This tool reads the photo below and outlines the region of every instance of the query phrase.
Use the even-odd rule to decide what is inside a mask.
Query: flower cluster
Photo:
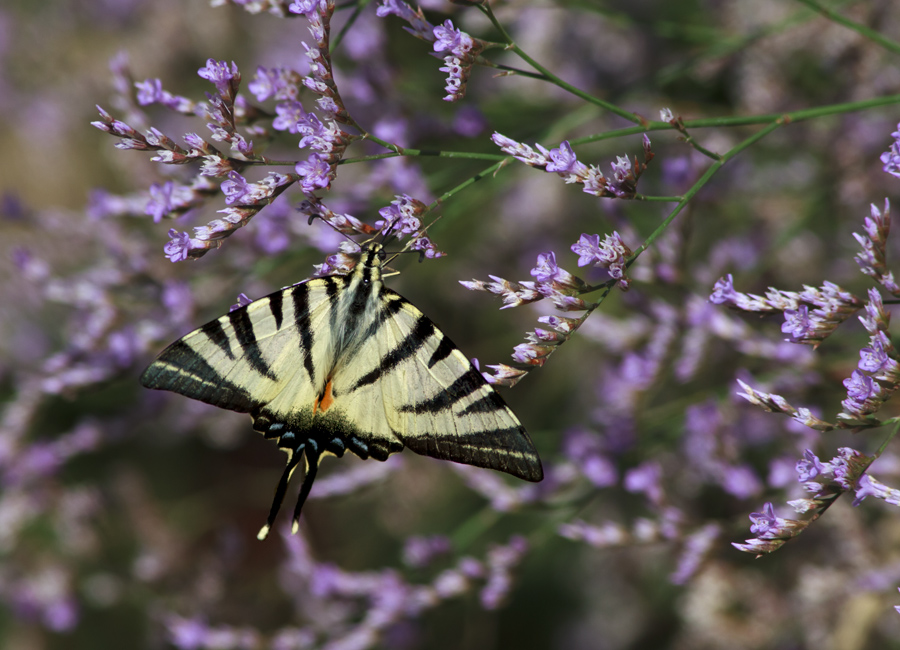
[[[897,360],[898,356],[888,333],[890,315],[884,309],[881,297],[877,289],[873,288],[869,290],[869,300],[866,304],[864,315],[860,316],[860,320],[870,335],[869,347],[861,349],[858,367],[844,383],[849,395],[842,403],[843,411],[837,416],[842,425],[847,427],[876,426],[881,422],[870,421],[870,416],[879,410],[884,403],[900,388],[900,365]]]
[[[563,312],[582,311],[587,312],[578,318],[550,315],[538,317],[539,322],[549,325],[551,329],[538,328],[526,334],[526,342],[515,346],[512,356],[518,367],[503,364],[486,366],[494,370],[495,374],[483,373],[488,382],[510,386],[518,382],[531,368],[543,366],[549,356],[577,330],[599,303],[589,303],[578,296],[598,289],[589,285],[558,265],[554,251],[538,254],[537,264],[531,271],[534,281],[513,282],[491,275],[491,282],[476,280],[459,282],[467,289],[486,292],[501,296],[504,309],[534,302],[547,298],[552,302],[555,308]],[[583,235],[570,249],[579,255],[578,266],[584,266],[588,264],[607,269],[612,279],[607,284],[607,292],[613,284],[627,290],[630,282],[625,274],[626,265],[631,251],[615,231],[601,242],[599,235]]]
[[[753,523],[750,530],[757,537],[732,545],[737,549],[757,556],[773,552],[801,533],[827,510],[841,494],[850,491],[857,492],[852,505],[857,506],[868,496],[882,499],[893,505],[900,505],[900,491],[886,486],[864,473],[874,459],[865,455],[854,449],[845,447],[838,450],[838,455],[824,464],[810,449],[805,450],[803,458],[797,461],[795,468],[799,481],[812,497],[792,500],[787,503],[798,513],[810,516],[805,520],[785,519],[776,516],[772,503],[765,503],[763,512],[753,513],[749,516]]]
[[[467,82],[473,66],[479,55],[485,48],[485,42],[474,38],[454,27],[452,21],[448,19],[444,24],[434,27],[434,35],[435,39],[433,47],[435,52],[448,52],[444,57],[444,66],[439,70],[448,74],[445,89],[447,93],[443,100],[453,102],[458,101],[465,97]]]
[[[530,166],[542,169],[549,173],[556,173],[567,183],[579,183],[583,185],[583,191],[594,196],[624,199],[633,199],[637,194],[637,182],[654,156],[649,138],[645,133],[642,138],[644,158],[642,163],[635,156],[633,164],[628,157],[618,156],[616,162],[611,164],[613,172],[608,179],[596,165],[588,166],[578,160],[568,141],[563,141],[558,148],[548,150],[539,144],[536,145],[537,151],[528,145],[518,142],[495,131],[492,137],[493,142],[504,152]]]
[[[886,243],[890,228],[891,222],[889,210],[890,206],[886,198],[883,211],[878,209],[873,203],[870,207],[870,216],[864,219],[864,235],[853,233],[863,250],[856,256],[856,260],[862,272],[879,282],[887,291],[896,296],[900,296],[900,287],[895,280],[893,273],[886,267]]]
[[[723,304],[738,310],[762,313],[784,313],[785,322],[782,326],[782,332],[789,335],[790,342],[809,344],[817,347],[836,330],[838,326],[863,307],[863,303],[855,296],[833,283],[826,281],[821,288],[805,286],[802,292],[790,292],[769,288],[765,296],[739,292],[734,289],[732,274],[717,280],[709,300],[715,304]]]

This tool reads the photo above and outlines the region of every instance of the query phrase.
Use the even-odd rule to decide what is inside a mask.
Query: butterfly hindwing
[[[380,274],[385,252],[377,242],[366,244],[356,268],[349,276],[327,276],[296,284],[239,308],[191,332],[165,349],[140,378],[145,387],[176,392],[223,408],[252,414],[254,428],[286,451],[289,460],[279,482],[267,522],[258,536],[264,538],[273,524],[292,474],[302,458],[306,459],[306,474],[294,512],[294,531],[315,477],[320,457],[329,453],[340,456],[348,449],[360,457],[382,460],[406,446],[418,454],[503,471],[532,482],[543,479],[538,454],[521,423],[467,358],[420,310],[383,285]]]
[[[371,417],[372,404],[383,410],[385,421],[396,438],[413,451],[433,457],[507,472],[525,480],[538,481],[542,478],[540,461],[527,433],[503,400],[445,334],[417,308],[392,291],[383,289],[380,295],[380,312],[391,314],[381,325],[378,336],[368,337],[355,355],[356,362],[340,364],[334,380],[335,393],[344,399],[343,408],[351,421],[365,421]]]

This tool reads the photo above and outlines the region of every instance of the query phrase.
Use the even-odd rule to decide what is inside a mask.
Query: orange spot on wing
[[[313,408],[313,412],[320,411],[324,413],[330,408],[334,401],[334,397],[332,391],[332,381],[329,379],[325,387],[323,394],[316,398]]]

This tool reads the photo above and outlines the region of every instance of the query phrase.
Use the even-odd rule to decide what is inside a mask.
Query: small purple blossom
[[[275,130],[284,131],[294,134],[299,133],[299,124],[305,122],[307,118],[307,114],[302,105],[299,101],[285,101],[277,104],[275,108],[277,117],[273,120],[272,126]]]
[[[751,513],[749,517],[753,523],[750,528],[752,533],[763,539],[779,537],[786,521],[776,516],[772,502],[766,502],[762,512],[757,512]]]
[[[576,156],[571,146],[568,141],[563,141],[558,148],[550,149],[549,154],[550,161],[544,169],[548,172],[554,172],[562,174],[577,174],[586,169],[585,165],[577,160]]]
[[[529,273],[540,283],[547,283],[560,281],[564,283],[568,281],[571,277],[565,270],[558,266],[554,252],[540,253],[537,258],[537,266],[532,269]]]
[[[804,457],[796,462],[796,469],[800,483],[806,483],[822,475],[827,471],[826,467],[814,453],[807,448],[804,453]]]
[[[410,250],[422,252],[427,259],[434,259],[445,256],[445,253],[437,249],[436,245],[426,235],[421,235],[414,238],[410,246]]]
[[[395,15],[409,23],[411,27],[404,27],[404,30],[422,40],[429,42],[433,42],[436,38],[434,32],[434,26],[426,20],[421,9],[415,10],[407,3],[402,0],[381,0],[376,12],[377,17],[385,17],[389,15]]]
[[[304,15],[309,17],[323,10],[325,4],[325,0],[293,0],[287,9],[292,13]]]
[[[147,105],[163,101],[164,93],[162,85],[162,81],[158,78],[149,78],[142,82],[136,82],[135,86],[137,90],[136,98],[139,105]]]
[[[221,189],[225,197],[227,205],[241,204],[250,191],[249,184],[244,177],[234,170],[228,173],[228,179],[222,182]]]
[[[738,294],[733,285],[733,278],[732,273],[716,281],[713,292],[708,298],[712,303],[717,304],[735,305]]]
[[[232,62],[230,68],[226,61],[218,61],[211,58],[208,59],[205,67],[199,69],[197,74],[202,78],[214,83],[220,94],[224,96],[229,94],[231,83],[240,81],[240,73],[236,64]]]
[[[311,194],[318,189],[329,187],[331,180],[331,168],[324,156],[318,153],[312,153],[306,161],[302,161],[296,164],[295,169],[296,173],[302,178],[301,183],[301,188],[304,193]]]
[[[851,505],[857,506],[868,496],[884,500],[888,504],[897,506],[900,505],[900,490],[888,487],[875,479],[866,473],[861,476],[857,483],[855,498]]]
[[[145,209],[146,214],[153,217],[154,222],[157,223],[161,221],[163,217],[170,213],[174,208],[172,201],[175,185],[173,181],[166,181],[164,184],[154,183],[149,187],[149,197]]]
[[[877,394],[877,387],[873,382],[872,378],[856,370],[854,370],[850,378],[844,379],[843,384],[848,392],[848,398],[854,402],[861,403],[865,402]]]
[[[645,494],[652,503],[661,504],[663,496],[663,491],[661,483],[662,475],[662,467],[656,461],[648,461],[626,472],[624,479],[624,487],[629,492]]]
[[[424,203],[406,194],[396,196],[389,206],[380,209],[379,214],[382,218],[374,223],[378,231],[405,234],[412,234],[420,231],[422,226],[420,217],[425,211],[427,207]],[[422,244],[426,247],[415,250],[426,250],[428,244]]]
[[[433,31],[435,39],[433,46],[434,52],[441,52],[448,51],[457,57],[462,58],[469,54],[475,45],[474,39],[464,32],[454,27],[451,20],[447,19],[443,24],[434,27]]]
[[[805,340],[813,336],[814,328],[809,316],[809,308],[805,305],[800,305],[797,310],[784,310],[785,321],[782,326],[782,332],[790,336],[789,340],[796,342]]]
[[[165,256],[173,262],[186,261],[193,246],[193,241],[186,232],[179,232],[174,229],[170,229],[168,234],[171,239],[164,247]]]

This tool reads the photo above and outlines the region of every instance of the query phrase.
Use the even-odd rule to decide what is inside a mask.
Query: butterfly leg
[[[316,477],[320,452],[320,447],[319,442],[312,438],[305,442],[305,453],[307,461],[307,465],[306,474],[299,494],[297,503],[294,511],[292,523],[292,533],[296,533],[299,527],[299,520],[302,508],[310,492],[313,483]]]
[[[265,525],[262,527],[257,536],[259,540],[264,540],[267,536],[273,524],[284,498],[292,474],[300,460],[303,449],[303,445],[299,445],[296,449],[288,450],[290,454],[287,465],[277,486],[272,505]]]

